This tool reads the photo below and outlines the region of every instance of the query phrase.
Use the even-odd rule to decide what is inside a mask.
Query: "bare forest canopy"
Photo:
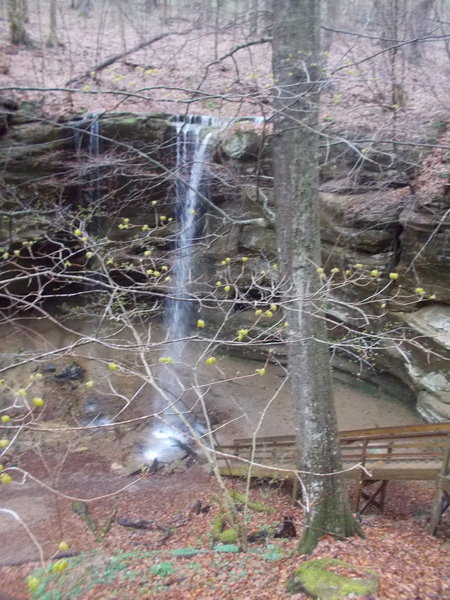
[[[45,115],[52,119],[69,112],[124,110],[152,112],[236,115],[272,115],[272,99],[278,93],[271,66],[271,0],[265,0],[74,0],[70,1],[2,0],[0,27],[2,47],[0,69],[0,91],[19,100],[36,100]],[[358,123],[378,136],[406,143],[418,141],[417,123],[438,123],[444,119],[449,89],[450,39],[450,3],[446,0],[365,0],[357,3],[341,0],[323,2],[322,28],[323,62],[322,104],[322,126],[337,122],[342,129]],[[286,67],[301,68],[302,56],[291,56]]]

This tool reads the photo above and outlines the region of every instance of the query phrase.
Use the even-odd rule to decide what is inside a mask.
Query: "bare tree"
[[[320,3],[316,0],[283,0],[274,6],[273,69],[277,84],[274,127],[274,186],[277,210],[277,231],[282,280],[284,285],[284,305],[290,328],[288,339],[289,365],[296,415],[296,429],[302,474],[303,503],[305,509],[306,525],[298,549],[303,553],[311,553],[321,535],[328,534],[345,537],[361,532],[352,516],[344,483],[338,472],[342,469],[340,456],[337,424],[332,391],[323,307],[315,306],[314,293],[319,288],[319,279],[316,270],[320,262],[320,234],[318,204],[318,118],[320,79],[319,36]]]
[[[57,9],[56,0],[50,0],[49,13],[49,35],[47,41],[47,46],[52,47],[58,45],[57,24]]]
[[[8,0],[8,17],[11,43],[15,45],[30,45],[30,39],[26,31],[25,26],[27,19],[27,6],[25,0]]]

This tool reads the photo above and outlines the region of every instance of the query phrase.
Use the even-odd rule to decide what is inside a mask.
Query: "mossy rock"
[[[320,600],[340,600],[350,597],[363,597],[370,594],[377,594],[379,589],[379,578],[370,571],[366,571],[367,577],[357,577],[342,575],[329,569],[337,568],[341,570],[350,571],[360,570],[341,560],[329,558],[310,560],[302,564],[287,581],[286,588],[288,592],[294,594],[302,592],[308,594],[313,598]]]

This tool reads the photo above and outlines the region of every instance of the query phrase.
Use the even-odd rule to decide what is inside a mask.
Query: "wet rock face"
[[[396,264],[396,255],[398,251],[399,217],[407,198],[399,195],[393,196],[380,191],[354,195],[330,193],[322,193],[320,197],[321,205],[321,227],[324,264],[328,264],[342,268],[347,268],[356,263],[362,263],[366,269],[376,268],[387,272]]]
[[[406,313],[399,316],[415,335],[421,335],[426,339],[429,352],[420,352],[411,348],[406,356],[411,359],[409,363],[405,362],[404,366],[416,392],[418,412],[428,421],[437,422],[450,419],[450,373],[448,359],[450,352],[450,308],[444,304],[434,304],[422,308],[413,313]]]
[[[400,270],[404,272],[412,287],[419,285],[426,290],[432,290],[440,301],[450,304],[450,197],[447,193],[447,197],[443,197],[432,200],[411,197],[400,214],[399,221],[403,229],[401,237],[401,253]]]

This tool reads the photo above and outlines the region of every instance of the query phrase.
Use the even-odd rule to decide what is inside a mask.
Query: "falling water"
[[[166,301],[165,319],[167,336],[169,347],[168,354],[178,362],[169,369],[177,369],[177,375],[183,382],[181,386],[172,377],[165,380],[165,390],[174,402],[165,419],[167,424],[151,428],[149,444],[144,454],[146,461],[149,462],[161,456],[166,460],[174,456],[173,442],[174,438],[189,443],[189,439],[179,431],[183,428],[178,418],[173,416],[173,408],[183,411],[186,417],[197,432],[204,433],[201,425],[189,414],[182,397],[184,389],[189,387],[189,374],[182,372],[183,357],[193,321],[192,313],[195,300],[193,276],[198,245],[202,234],[202,200],[205,190],[205,167],[210,156],[212,136],[232,123],[241,120],[255,120],[251,117],[225,121],[216,117],[192,116],[190,117],[177,117],[174,121],[176,132],[176,182],[175,186],[176,220],[179,226],[179,231],[174,246],[174,260],[172,268],[172,287],[170,296]]]
[[[96,161],[101,152],[101,136],[99,115],[94,112],[89,112],[80,119],[70,122],[69,125],[72,129],[75,148],[77,159],[81,164],[82,156],[81,152],[84,138],[87,134],[87,142],[86,146],[88,159],[87,165],[80,173],[87,178],[87,188],[85,191],[81,185],[78,189],[80,203],[86,198],[89,204],[96,203],[99,198],[99,170]]]
[[[209,156],[211,137],[214,133],[201,131],[208,127],[217,127],[220,122],[212,117],[195,116],[183,119],[177,118],[175,125],[177,133],[176,148],[176,218],[180,228],[175,245],[175,259],[172,273],[173,281],[172,296],[166,302],[166,326],[169,340],[179,340],[174,351],[176,358],[180,358],[184,345],[183,341],[188,336],[191,325],[192,307],[192,297],[187,291],[192,281],[193,264],[195,256],[195,247],[201,235],[202,223],[201,214],[202,204],[201,199],[202,195],[201,191],[206,162]]]

